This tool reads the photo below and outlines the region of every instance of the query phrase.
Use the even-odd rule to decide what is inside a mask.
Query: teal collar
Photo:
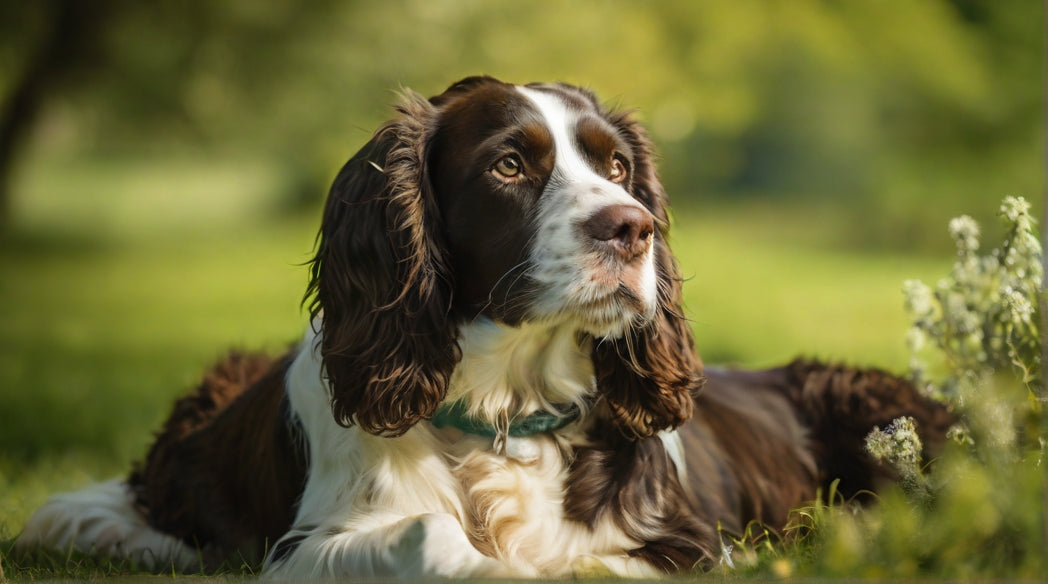
[[[522,418],[516,418],[511,422],[506,434],[511,437],[526,437],[554,431],[563,427],[578,419],[582,413],[575,403],[561,406],[554,406],[557,412],[537,411]],[[496,437],[499,433],[495,426],[469,415],[467,405],[463,400],[450,403],[445,403],[439,407],[431,420],[432,424],[438,428],[452,427],[465,433],[488,437]]]

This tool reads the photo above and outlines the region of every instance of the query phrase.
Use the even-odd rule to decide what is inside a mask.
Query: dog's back
[[[815,498],[820,488],[825,495],[831,482],[838,481],[837,492],[848,499],[876,489],[897,478],[891,468],[877,462],[865,451],[865,438],[874,427],[885,427],[898,416],[913,416],[925,446],[926,460],[937,454],[954,417],[944,405],[921,394],[910,382],[882,371],[798,360],[786,366],[760,371],[708,369],[706,385],[698,398],[694,419],[680,429],[686,455],[686,471],[690,490],[694,493],[698,512],[723,525],[728,531],[739,533],[752,520],[777,529],[785,525],[791,510]]]

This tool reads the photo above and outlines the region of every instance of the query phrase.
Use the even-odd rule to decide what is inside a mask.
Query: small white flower
[[[1017,236],[1016,241],[1015,248],[1030,255],[1035,256],[1039,255],[1042,251],[1040,242],[1035,234],[1027,230],[1025,230]],[[1037,258],[1029,258],[1033,260]]]
[[[916,423],[913,417],[903,417],[894,419],[884,430],[876,428],[866,436],[866,449],[875,459],[888,463],[905,476],[913,476],[920,473],[922,443],[916,429]]]
[[[1023,197],[1018,197],[1008,196],[1003,199],[1000,209],[1000,213],[1009,221],[1013,223],[1018,223],[1024,217],[1029,218],[1030,203],[1026,201]]]
[[[1033,305],[1025,295],[1009,286],[1002,291],[1002,296],[1004,303],[1007,308],[1010,321],[1015,324],[1026,323],[1030,323],[1034,310]]]
[[[903,289],[906,310],[912,315],[919,317],[925,316],[932,312],[934,308],[934,297],[931,289],[921,281],[912,279],[904,282]]]
[[[962,253],[970,253],[976,251],[979,247],[979,237],[980,233],[978,225],[974,219],[967,215],[963,215],[953,219],[949,223],[949,232],[955,241],[959,252]]]

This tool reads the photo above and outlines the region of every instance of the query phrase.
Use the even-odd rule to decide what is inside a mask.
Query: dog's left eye
[[[624,163],[617,157],[612,159],[611,168],[608,179],[615,183],[621,183],[627,178],[627,170]]]
[[[508,155],[498,160],[494,165],[493,170],[500,178],[509,179],[513,179],[517,178],[521,175],[523,168],[521,161],[515,155]]]

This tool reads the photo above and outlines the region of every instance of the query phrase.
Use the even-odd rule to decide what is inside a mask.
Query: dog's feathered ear
[[[315,322],[322,322],[321,354],[331,393],[333,415],[342,426],[357,425],[371,434],[397,437],[424,418],[430,418],[446,394],[449,377],[459,357],[452,323],[449,319],[452,286],[440,233],[438,211],[427,175],[426,162],[427,145],[437,124],[435,107],[419,95],[408,94],[398,108],[399,116],[379,129],[371,141],[346,163],[336,178],[326,203],[306,297]]]
[[[643,327],[633,327],[620,339],[595,343],[593,355],[598,387],[608,403],[616,425],[629,438],[649,437],[662,430],[677,427],[689,419],[692,413],[695,396],[703,384],[702,365],[696,351],[692,332],[682,310],[682,276],[666,240],[668,228],[667,197],[655,170],[651,145],[642,127],[626,113],[610,115],[612,123],[617,127],[632,149],[634,170],[630,190],[654,216],[659,226],[654,235],[654,256],[658,285],[658,305],[654,319]]]

